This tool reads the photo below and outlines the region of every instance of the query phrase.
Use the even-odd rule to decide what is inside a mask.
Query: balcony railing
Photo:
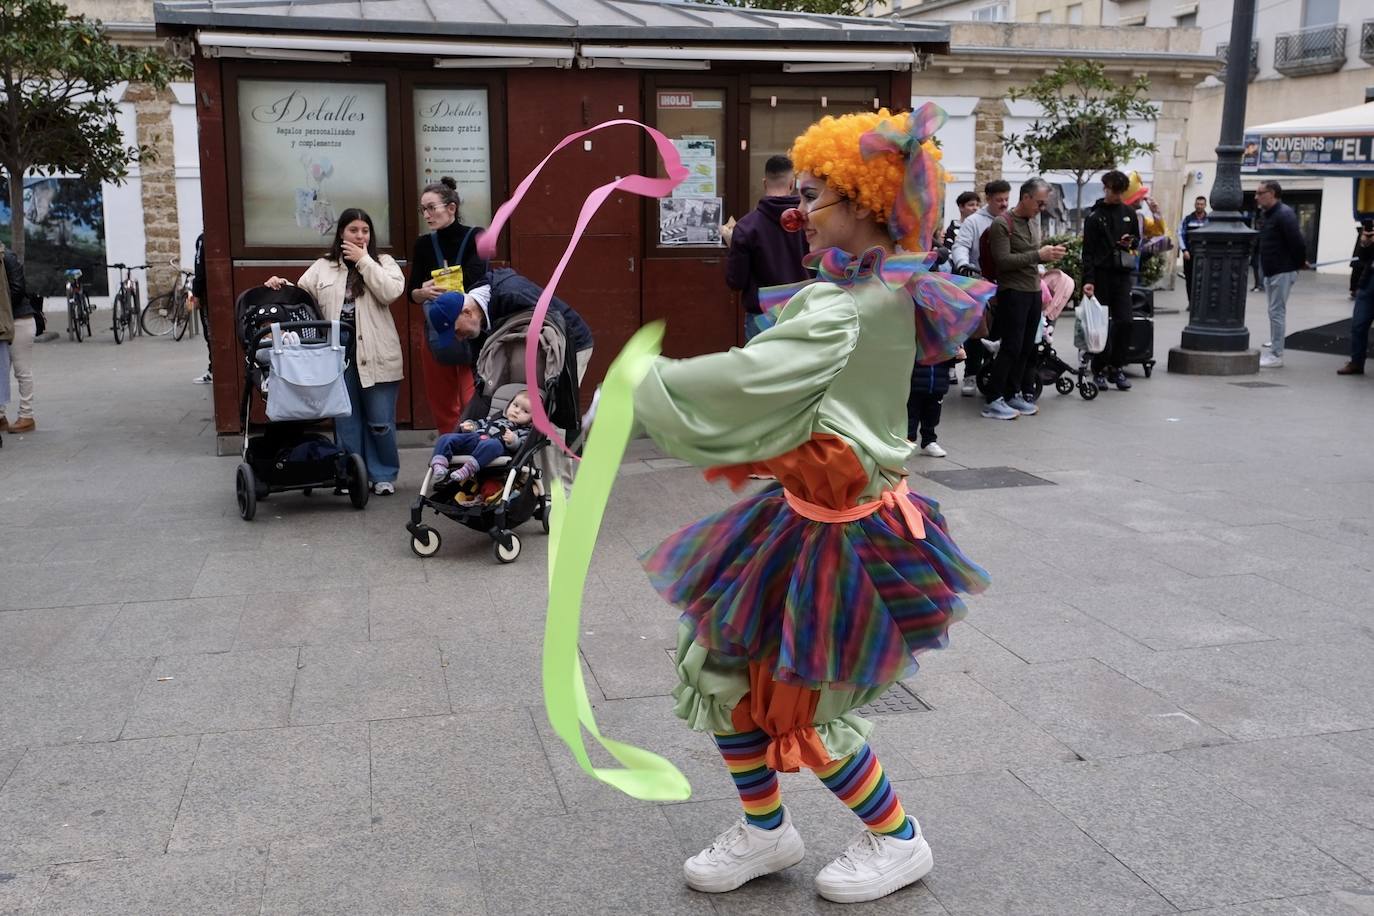
[[[1253,80],[1257,77],[1260,68],[1259,59],[1260,44],[1258,40],[1250,42],[1249,48],[1249,58],[1248,79]],[[1222,72],[1217,74],[1217,78],[1223,81],[1225,80],[1225,70],[1229,56],[1229,42],[1222,42],[1216,46],[1216,55],[1222,66]]]
[[[1374,63],[1374,19],[1369,20],[1365,20],[1362,24],[1360,47],[1360,56],[1365,62]]]
[[[1325,25],[1276,35],[1274,64],[1276,69],[1285,74],[1294,76],[1336,72],[1344,66],[1346,59],[1346,42],[1347,30],[1345,25]]]

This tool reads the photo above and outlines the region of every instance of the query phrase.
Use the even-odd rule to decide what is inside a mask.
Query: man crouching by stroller
[[[438,437],[430,464],[435,486],[446,480],[453,484],[461,484],[475,476],[477,472],[503,455],[514,455],[525,441],[531,429],[532,407],[527,390],[522,390],[511,399],[502,418],[462,421],[455,431]],[[467,455],[471,460],[450,471],[450,458]]]

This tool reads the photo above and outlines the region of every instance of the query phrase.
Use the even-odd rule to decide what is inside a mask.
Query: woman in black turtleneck
[[[462,264],[465,292],[487,283],[488,263],[477,253],[477,241],[482,229],[463,225],[458,216],[460,200],[453,178],[445,177],[423,189],[420,199],[421,214],[430,230],[416,240],[410,266],[409,299],[421,307],[421,320],[429,302],[444,291],[435,287],[431,274],[440,267]],[[438,430],[442,433],[452,432],[459,421],[463,409],[475,392],[471,365],[446,365],[437,363],[426,347],[424,362],[426,392]]]

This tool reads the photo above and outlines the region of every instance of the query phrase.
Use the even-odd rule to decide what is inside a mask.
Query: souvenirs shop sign
[[[1276,173],[1345,173],[1366,170],[1374,172],[1374,135],[1279,134],[1271,136],[1250,135],[1245,138],[1242,165],[1243,170],[1251,172]]]

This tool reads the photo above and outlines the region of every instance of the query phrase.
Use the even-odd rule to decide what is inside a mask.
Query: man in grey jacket
[[[979,263],[980,240],[983,233],[1009,207],[1010,183],[999,178],[984,185],[986,205],[964,219],[952,244],[950,258],[955,272],[967,276],[977,276],[981,273]],[[961,396],[972,397],[976,392],[976,379],[986,359],[986,352],[978,340],[971,339],[965,344],[966,358],[963,382],[961,386]]]

